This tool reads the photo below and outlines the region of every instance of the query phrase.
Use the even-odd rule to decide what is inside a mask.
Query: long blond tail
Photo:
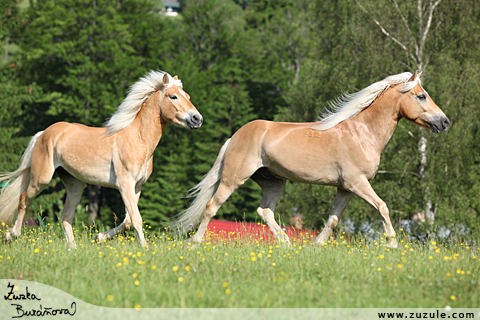
[[[31,140],[21,159],[21,163],[17,171],[0,173],[0,182],[5,181],[6,183],[0,194],[0,221],[10,225],[18,212],[18,206],[21,194],[27,190],[30,180],[31,157],[33,148],[37,140],[43,131],[36,134]]]
[[[195,197],[189,208],[178,214],[177,218],[170,227],[179,234],[186,233],[199,223],[206,209],[206,204],[213,196],[218,186],[222,173],[225,153],[230,140],[229,138],[222,147],[216,160],[212,168],[205,176],[202,181],[197,184],[196,186],[189,190],[187,197]]]

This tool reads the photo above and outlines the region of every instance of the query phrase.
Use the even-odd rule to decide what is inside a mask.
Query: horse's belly
[[[110,163],[90,163],[90,161],[86,161],[83,159],[70,159],[71,161],[59,161],[56,163],[56,167],[61,166],[74,177],[84,182],[91,184],[107,187],[115,188],[115,176],[113,172],[112,167]]]
[[[268,167],[274,174],[289,180],[302,183],[337,186],[341,186],[341,182],[340,175],[334,166],[320,166],[312,164],[304,166],[302,165],[290,165],[283,163],[271,163]]]

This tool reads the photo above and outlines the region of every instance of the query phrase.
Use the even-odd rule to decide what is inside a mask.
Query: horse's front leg
[[[393,248],[397,248],[398,245],[395,232],[391,223],[389,216],[389,212],[388,208],[386,204],[375,192],[366,178],[360,178],[354,183],[350,185],[349,190],[353,192],[375,208],[379,213],[381,215],[387,239],[388,239],[387,246]]]
[[[137,238],[139,245],[146,248],[147,247],[147,243],[144,236],[143,231],[143,221],[141,216],[137,205],[140,195],[140,190],[136,190],[133,186],[129,188],[124,188],[120,189],[121,194],[127,211],[126,220],[129,219],[131,224],[134,228],[136,232]],[[128,220],[126,224],[128,226]]]
[[[354,194],[348,191],[338,188],[336,196],[333,204],[331,213],[325,226],[321,233],[316,237],[315,243],[319,245],[324,245],[328,240],[333,230],[336,226],[340,220],[343,213],[346,207],[352,198],[353,198]]]

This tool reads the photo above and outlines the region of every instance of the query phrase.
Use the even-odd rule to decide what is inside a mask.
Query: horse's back
[[[243,140],[248,139],[258,140],[263,138],[267,135],[272,138],[285,136],[287,134],[292,131],[303,130],[313,127],[317,123],[313,122],[298,123],[292,122],[277,122],[265,120],[255,120],[248,123],[238,130],[232,137],[232,140],[236,135],[241,136]]]
[[[39,143],[35,145],[34,155],[38,160],[43,162],[47,160],[54,168],[61,167],[77,178],[85,182],[108,186],[110,186],[110,174],[112,161],[113,137],[104,135],[106,128],[101,128],[91,127],[76,123],[59,122],[48,127],[38,139]]]
[[[106,128],[91,127],[81,124],[75,123],[59,122],[48,127],[40,137],[43,144],[56,153],[60,155],[70,155],[74,157],[81,155],[89,156],[93,158],[101,157],[106,153],[111,153],[112,137],[104,135]]]

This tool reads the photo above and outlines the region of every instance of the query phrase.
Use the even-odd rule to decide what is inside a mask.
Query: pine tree
[[[144,61],[141,55],[137,55],[134,44],[138,47],[142,46],[138,40],[134,41],[131,33],[133,17],[136,13],[138,22],[148,16],[148,6],[140,7],[143,10],[129,11],[133,6],[133,1],[83,1],[64,0],[52,2],[32,2],[26,10],[24,20],[16,33],[20,50],[21,62],[18,67],[23,76],[23,81],[38,83],[41,90],[45,93],[23,117],[24,126],[21,135],[31,135],[58,121],[76,122],[92,126],[100,126],[114,113],[115,109],[122,100],[129,86],[148,70],[141,65]],[[92,210],[98,210],[101,198],[98,187],[88,186],[88,197],[82,197],[82,205],[89,203]],[[48,194],[52,192],[52,188],[48,188],[44,191],[45,197],[51,198]],[[117,192],[112,195],[118,203],[122,201]],[[91,217],[95,218],[98,212],[91,212]],[[105,222],[111,221],[113,217],[107,216]],[[154,5],[145,1],[144,5],[150,4],[150,9]],[[150,19],[152,26],[154,21]],[[86,217],[76,217],[82,219]]]
[[[240,49],[245,46],[244,21],[242,8],[233,2],[225,1],[207,0],[209,1],[188,1],[182,13],[182,27],[179,40],[180,48],[176,59],[171,61],[172,69],[179,74],[193,102],[204,117],[204,124],[198,131],[189,134],[188,148],[178,152],[185,152],[190,148],[189,162],[186,179],[179,184],[183,186],[180,195],[185,195],[188,190],[199,182],[212,166],[222,145],[232,136],[234,132],[251,120],[256,118],[255,111],[251,109],[251,104],[246,86],[249,74],[245,71]],[[219,212],[216,217],[222,217],[227,213],[229,219],[243,219],[244,213],[251,218],[255,217],[255,209],[258,205],[260,196],[259,188],[250,181],[232,196]],[[166,140],[169,146],[174,143],[170,140]],[[162,166],[169,166],[168,162]]]

